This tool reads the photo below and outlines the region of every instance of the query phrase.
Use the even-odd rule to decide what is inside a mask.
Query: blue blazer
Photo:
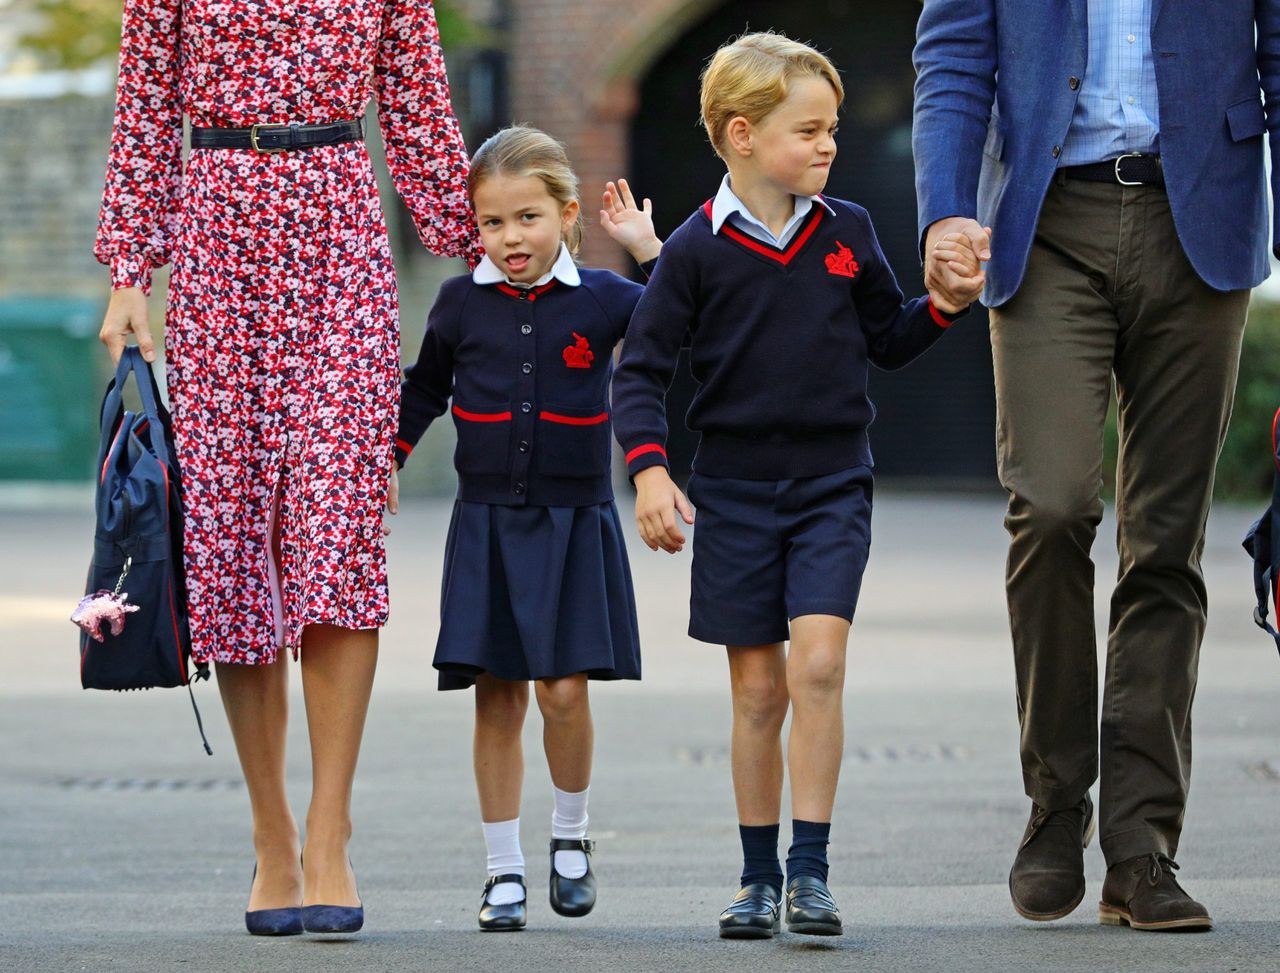
[[[1022,280],[1041,208],[1071,122],[1078,91],[1070,79],[1083,77],[1087,64],[1087,0],[924,0],[913,58],[917,72],[913,132],[920,237],[934,221],[951,215],[974,217],[994,230],[984,303],[995,308],[1012,298]],[[1180,241],[1195,270],[1211,286],[1222,291],[1255,287],[1269,275],[1263,135],[1267,131],[1274,158],[1280,155],[1280,0],[1152,0],[1152,40],[1159,104],[1160,145],[1169,199]],[[1272,173],[1272,189],[1280,199],[1280,169]],[[1272,240],[1280,240],[1280,225],[1272,225]]]

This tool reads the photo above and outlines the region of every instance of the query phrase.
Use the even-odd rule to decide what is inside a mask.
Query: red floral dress
[[[165,330],[169,390],[185,499],[187,576],[194,657],[200,660],[265,665],[286,645],[296,653],[304,627],[318,622],[362,630],[382,625],[389,614],[382,518],[398,410],[399,348],[396,282],[374,175],[363,143],[265,155],[249,150],[201,149],[182,162],[182,114],[196,126],[246,126],[257,123],[320,123],[361,117],[375,96],[390,171],[428,250],[473,257],[475,232],[464,188],[468,159],[452,109],[433,11],[425,0],[126,0],[114,131],[95,253],[111,270],[113,287],[150,287],[151,270],[172,261]],[[279,565],[269,543],[277,523],[282,541]]]

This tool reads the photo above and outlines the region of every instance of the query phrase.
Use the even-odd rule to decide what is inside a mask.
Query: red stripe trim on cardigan
[[[637,457],[653,452],[660,453],[664,459],[667,458],[667,453],[664,447],[658,444],[647,444],[635,448],[626,454],[625,461],[628,465]]]
[[[940,327],[945,329],[950,327],[954,322],[943,315],[933,302],[932,295],[928,299],[928,308],[933,321]]]
[[[475,413],[464,410],[455,405],[452,408],[453,414],[466,421],[479,422],[494,422],[511,421],[512,417],[512,413],[508,411],[500,413]]]
[[[595,416],[587,417],[573,417],[541,410],[539,414],[539,419],[555,423],[579,426],[595,425],[606,422],[609,417],[609,413],[605,412]]]
[[[808,241],[824,218],[826,208],[820,203],[813,207],[814,213],[803,230],[799,232],[785,251],[773,247],[738,230],[726,221],[721,227],[720,232],[735,242],[780,263],[785,266],[789,264]],[[704,204],[704,211],[710,220],[712,216],[712,200]]]
[[[411,455],[414,447],[403,440],[396,437],[395,445],[407,455],[405,456]]]

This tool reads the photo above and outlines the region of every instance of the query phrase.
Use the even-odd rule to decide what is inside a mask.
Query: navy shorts
[[[789,639],[789,619],[808,614],[836,615],[852,621],[869,552],[873,485],[872,471],[865,465],[831,474],[789,480],[752,480],[692,475],[687,492],[696,509],[692,564],[690,637],[710,643],[742,646],[771,644]]]

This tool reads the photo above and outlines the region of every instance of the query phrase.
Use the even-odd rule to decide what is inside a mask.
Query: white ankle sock
[[[509,821],[482,823],[487,853],[487,868],[489,876],[508,874],[525,875],[525,861],[521,850],[519,836],[520,821],[518,817]],[[510,882],[495,885],[489,892],[486,899],[493,906],[520,902],[526,895],[520,885]]]
[[[589,788],[573,794],[554,787],[554,807],[552,819],[552,838],[577,840],[585,838],[587,834],[588,817],[587,810]],[[580,850],[556,851],[554,865],[556,872],[567,878],[581,878],[587,872],[587,859],[585,854]]]

